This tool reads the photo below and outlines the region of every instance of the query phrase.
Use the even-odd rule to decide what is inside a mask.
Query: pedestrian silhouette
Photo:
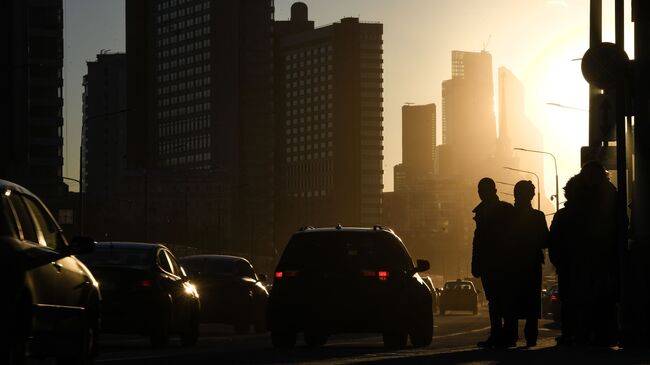
[[[508,300],[504,308],[505,314],[504,337],[505,347],[515,346],[518,338],[518,319],[526,319],[524,331],[527,347],[536,346],[538,335],[538,321],[541,316],[541,296],[542,266],[544,262],[543,250],[547,243],[548,229],[544,213],[532,207],[531,202],[535,194],[535,188],[531,181],[523,180],[515,184],[514,191],[515,204],[514,212],[508,232],[508,254],[504,256],[505,266],[508,274],[507,279],[509,283],[507,291]]]
[[[575,296],[575,340],[577,344],[604,346],[615,345],[617,340],[617,304],[619,297],[619,258],[617,240],[616,189],[610,181],[606,171],[598,161],[590,161],[584,165],[578,175],[575,193],[576,224],[574,228],[575,232],[575,256],[572,262],[571,278]]]
[[[505,234],[512,215],[513,207],[509,203],[500,201],[496,193],[495,183],[492,179],[485,177],[478,182],[478,194],[481,200],[473,211],[476,224],[473,241],[471,270],[473,276],[481,279],[488,303],[491,332],[487,339],[478,343],[478,347],[488,347],[499,346],[503,341],[503,307],[505,303],[504,288],[505,277],[504,266],[502,262],[505,252]]]
[[[549,258],[556,269],[558,281],[558,289],[561,306],[561,334],[556,340],[558,345],[572,345],[575,341],[575,297],[576,290],[575,285],[580,285],[572,278],[576,277],[575,268],[575,261],[578,256],[576,248],[577,237],[578,217],[575,199],[578,177],[574,176],[568,180],[564,188],[564,193],[566,201],[563,208],[559,209],[554,216],[551,224],[548,241]]]

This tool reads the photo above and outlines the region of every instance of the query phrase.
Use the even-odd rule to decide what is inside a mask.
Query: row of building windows
[[[305,191],[299,192],[293,192],[289,194],[295,198],[316,197],[325,197],[327,194],[327,190],[319,190],[315,191],[311,191],[303,192]]]
[[[200,39],[193,42],[180,45],[165,49],[160,50],[156,53],[159,60],[162,60],[166,58],[174,58],[178,56],[197,51],[206,50],[210,45],[210,39],[206,38],[207,39]],[[204,53],[193,54],[195,60],[209,59],[209,52],[202,52]]]
[[[160,123],[159,126],[159,136],[162,137],[187,133],[193,133],[202,130],[208,130],[211,126],[210,115],[201,115],[189,118]]]
[[[294,70],[305,68],[309,69],[312,64],[317,67],[323,67],[323,65],[327,65],[331,71],[332,64],[330,64],[332,60],[332,55],[326,55],[328,56],[323,56],[316,58],[304,60],[296,61],[288,61],[285,66],[285,70],[289,71]]]
[[[205,112],[210,110],[211,106],[210,102],[202,102],[204,103],[190,104],[191,105],[177,107],[175,108],[158,111],[157,115],[159,119],[174,118],[184,116],[189,114]]]
[[[298,81],[286,82],[286,88],[288,89],[307,86],[314,84],[323,83],[326,81],[329,81],[333,79],[333,74],[321,74],[320,76],[316,75],[315,77],[303,78]]]
[[[174,157],[163,160],[163,165],[167,167],[174,166],[201,163],[205,162],[210,161],[211,157],[211,152],[206,152],[204,153],[191,154],[186,156]],[[207,169],[211,168],[209,164],[200,165],[192,166],[193,169]]]
[[[328,98],[329,100],[333,99],[333,93],[328,93],[327,95],[323,94],[317,94],[313,96],[309,96],[300,98],[297,96],[304,96],[304,90],[300,90],[300,92],[295,91],[287,94],[288,96],[286,103],[285,102],[286,107],[301,105],[306,104],[317,103],[319,102],[324,103]]]
[[[210,65],[206,65],[194,67],[195,68],[182,69],[177,71],[173,71],[159,74],[156,76],[156,80],[158,83],[173,82],[177,80],[182,80],[207,73],[208,67],[206,67]],[[209,85],[210,81],[210,76],[204,76],[204,85]]]
[[[197,79],[192,79],[185,81],[169,85],[161,86],[157,88],[157,94],[162,95],[170,93],[175,93],[179,91],[192,90],[201,88],[205,86],[209,86],[209,77],[207,81],[205,78],[201,78]]]
[[[299,51],[295,51],[285,55],[285,60],[289,61],[290,60],[298,60],[307,58],[312,59],[318,55],[324,55],[333,51],[333,47],[330,43],[329,45],[323,45],[306,49],[303,49]]]
[[[311,68],[303,69],[299,71],[293,71],[289,70],[291,64],[287,64],[287,72],[284,78],[288,80],[293,79],[304,79],[305,76],[308,76],[320,74],[333,70],[333,67],[330,63],[326,66],[320,66]]]
[[[308,153],[292,154],[291,156],[287,156],[286,158],[286,162],[311,161],[309,160],[329,158],[333,156],[333,151],[320,151],[322,152],[312,153]]]
[[[211,94],[211,89],[205,89],[203,90],[199,90],[194,92],[190,92],[182,94],[159,98],[157,102],[158,107],[162,107],[173,106],[177,104],[187,103],[191,103],[197,100],[209,98]]]
[[[160,23],[169,21],[202,12],[210,8],[210,4],[208,0],[204,2],[199,3],[192,5],[183,7],[179,7],[170,11],[164,11],[168,8],[162,8],[163,4],[159,4],[160,6],[159,13],[156,17],[157,24]],[[174,8],[175,6],[174,4],[173,6],[169,6],[169,8]],[[209,14],[204,14],[207,15],[209,16]]]
[[[158,1],[157,6],[157,10],[159,11],[164,10],[178,6],[181,6],[187,4],[193,4],[199,2],[196,0],[161,0],[163,1]]]
[[[169,140],[163,140],[159,142],[159,155],[165,155],[185,154],[188,152],[192,151],[210,149],[211,143],[210,134],[202,134],[200,135],[193,135],[184,137],[168,139]]]
[[[158,30],[158,36],[157,47],[166,47],[186,40],[190,40],[197,39],[210,34],[210,25],[199,27],[182,32],[177,32],[164,37],[162,34],[162,30],[160,27]]]

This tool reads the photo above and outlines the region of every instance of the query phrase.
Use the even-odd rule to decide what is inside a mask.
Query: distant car
[[[3,261],[0,272],[3,282],[2,298],[0,302],[0,336],[2,343],[0,350],[0,364],[23,364],[26,348],[33,357],[56,356],[58,364],[90,364],[97,351],[99,314],[101,296],[97,283],[91,272],[74,255],[95,250],[94,241],[87,237],[75,237],[68,241],[50,212],[36,196],[22,186],[0,179],[0,257]]]
[[[138,333],[150,336],[152,344],[157,347],[167,346],[171,333],[179,333],[182,345],[191,346],[198,342],[200,301],[197,291],[174,256],[164,245],[147,243],[119,242],[99,242],[94,253],[78,256],[90,268],[100,284],[103,296],[101,312],[102,316],[102,331],[112,333]]]
[[[255,272],[249,261],[242,257],[219,255],[198,255],[182,257],[180,261],[191,277],[201,295],[201,318],[202,322],[226,323],[234,326],[236,332],[240,334],[248,333],[252,324],[255,332],[263,332],[266,326],[265,322],[266,308],[269,294],[265,286],[266,277]]]
[[[558,286],[553,284],[546,292],[542,294],[542,309],[544,317],[550,317],[556,322],[561,322],[561,303],[559,295]]]
[[[432,296],[432,310],[436,313],[439,309],[439,300],[440,292],[435,286],[431,277],[427,275],[428,276],[422,276],[422,278],[425,283],[429,288],[431,290]]]
[[[472,282],[459,279],[455,281],[449,281],[445,283],[439,303],[440,309],[440,315],[445,315],[447,311],[453,310],[456,311],[471,311],[475,316],[478,312],[478,294]]]
[[[409,335],[413,346],[428,346],[432,340],[433,330],[432,293],[417,273],[430,269],[428,261],[419,259],[415,267],[403,243],[391,230],[376,226],[372,228],[337,228],[306,228],[295,233],[288,242],[274,274],[274,285],[270,295],[267,316],[267,323],[273,345],[280,348],[290,348],[295,345],[298,332],[302,332],[308,346],[320,346],[325,344],[329,336],[336,333],[365,332],[382,333],[385,347],[405,347]]]

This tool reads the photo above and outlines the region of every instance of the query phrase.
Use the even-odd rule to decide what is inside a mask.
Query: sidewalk
[[[501,349],[491,349],[467,348],[417,356],[397,357],[375,361],[361,362],[361,364],[383,365],[388,364],[418,364],[447,365],[456,364],[460,365],[477,364],[499,364],[546,365],[575,364],[579,365],[588,364],[606,364],[625,365],[650,364],[650,349],[637,349],[633,350],[583,347],[579,348],[557,347],[553,339],[547,338],[539,342],[537,347],[529,349],[523,348]]]

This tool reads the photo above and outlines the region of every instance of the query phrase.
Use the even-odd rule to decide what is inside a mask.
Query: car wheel
[[[411,342],[414,347],[422,347],[430,345],[432,341],[433,335],[433,314],[430,310],[426,310],[419,316],[415,316],[412,321],[410,336]]]
[[[71,348],[58,355],[56,361],[57,365],[90,365],[94,363],[94,355],[96,351],[97,328],[96,321],[88,321],[82,333],[72,338]]]
[[[310,347],[320,347],[324,345],[327,341],[329,336],[327,334],[320,331],[315,331],[305,331],[303,335],[306,344]]]
[[[383,340],[385,348],[392,348],[397,349],[406,347],[408,336],[407,332],[401,331],[387,331],[383,333]]]
[[[159,320],[154,326],[151,333],[150,338],[152,346],[160,348],[168,347],[169,342],[171,321],[170,312],[164,311],[163,315],[161,315]]]
[[[184,331],[181,333],[180,338],[182,346],[186,347],[190,347],[196,345],[199,335],[199,314],[197,310],[193,310],[188,321],[188,323]]]
[[[294,347],[296,343],[297,335],[295,331],[285,330],[277,330],[271,330],[271,340],[274,347],[282,349],[290,349]]]

